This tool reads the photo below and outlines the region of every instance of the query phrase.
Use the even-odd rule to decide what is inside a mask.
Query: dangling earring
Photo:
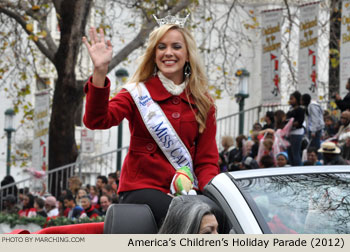
[[[156,64],[155,63],[153,74],[154,78],[156,76],[158,72],[158,68]]]
[[[189,62],[186,62],[185,66],[184,71],[185,78],[189,78],[191,75],[191,67]]]

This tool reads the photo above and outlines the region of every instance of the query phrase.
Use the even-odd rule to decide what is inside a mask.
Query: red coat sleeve
[[[196,152],[194,160],[194,165],[195,173],[197,177],[199,185],[199,189],[202,191],[205,185],[214,177],[219,173],[219,169],[218,162],[219,156],[216,142],[215,138],[216,134],[216,125],[215,110],[214,105],[209,112],[208,117],[206,123],[206,127],[203,133],[199,134],[199,135],[196,147]]]
[[[124,118],[131,119],[129,118],[132,113],[132,107],[133,101],[131,95],[126,90],[122,89],[113,99],[109,100],[110,90],[110,81],[107,77],[105,87],[102,88],[94,86],[91,81],[92,81],[92,77],[90,77],[84,88],[86,95],[86,100],[85,111],[83,120],[86,127],[90,129],[107,129],[113,126],[119,125],[119,124]]]

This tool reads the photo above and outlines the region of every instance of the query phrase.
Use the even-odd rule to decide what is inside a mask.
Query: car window
[[[350,233],[350,174],[312,174],[310,175],[301,175],[279,176],[237,180],[237,184],[241,189],[256,216],[263,216],[260,221],[265,221],[272,233]]]

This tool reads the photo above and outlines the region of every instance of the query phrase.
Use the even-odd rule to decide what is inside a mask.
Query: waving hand
[[[88,50],[91,59],[94,65],[93,84],[100,87],[104,87],[104,82],[108,71],[108,66],[112,58],[113,51],[111,42],[109,40],[105,41],[104,33],[101,27],[98,34],[94,27],[89,28],[90,44],[85,36],[82,40]]]

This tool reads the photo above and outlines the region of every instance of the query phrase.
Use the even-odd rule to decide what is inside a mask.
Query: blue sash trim
[[[153,138],[171,164],[176,170],[184,166],[188,166],[189,167],[194,178],[194,188],[198,190],[198,182],[193,169],[193,162],[190,153],[180,138],[160,107],[151,97],[144,83],[131,83],[123,86],[131,95],[140,113],[145,125]]]

